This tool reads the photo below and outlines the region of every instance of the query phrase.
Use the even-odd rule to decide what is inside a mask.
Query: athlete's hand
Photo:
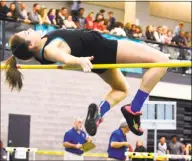
[[[91,72],[91,70],[93,67],[92,63],[90,62],[95,58],[92,56],[90,57],[80,57],[78,61],[78,63],[82,68],[84,72]]]

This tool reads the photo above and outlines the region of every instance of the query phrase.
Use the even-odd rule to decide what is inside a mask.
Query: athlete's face
[[[40,45],[41,39],[42,34],[41,31],[35,31],[32,29],[27,29],[29,30],[25,30],[17,33],[15,34],[26,40],[27,41],[31,42],[33,45],[33,47],[35,47],[39,45]]]

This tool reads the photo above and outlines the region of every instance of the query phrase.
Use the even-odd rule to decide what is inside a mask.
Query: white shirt
[[[110,34],[116,35],[119,36],[126,36],[126,35],[125,31],[121,28],[115,28],[111,30]]]
[[[77,28],[77,27],[73,21],[64,20],[64,24],[66,28]]]
[[[167,154],[167,144],[165,143],[162,145],[160,142],[158,145],[158,154]]]

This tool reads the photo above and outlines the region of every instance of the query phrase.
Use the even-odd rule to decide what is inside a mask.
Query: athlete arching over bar
[[[34,57],[42,64],[52,64],[58,62],[63,63],[70,67],[73,66],[80,66],[84,72],[93,72],[97,74],[107,83],[111,86],[111,90],[103,97],[103,101],[98,105],[92,103],[89,107],[85,123],[85,127],[88,133],[92,136],[96,134],[98,125],[100,124],[105,113],[109,111],[114,106],[127,97],[129,92],[129,88],[125,78],[119,69],[92,69],[92,64],[104,64],[127,63],[156,63],[167,62],[170,60],[161,52],[145,45],[126,40],[108,40],[104,38],[96,31],[83,31],[77,30],[71,31],[63,29],[59,29],[48,33],[42,37],[40,32],[31,29],[17,33],[12,36],[9,43],[13,56],[6,62],[6,80],[12,89],[15,88],[21,91],[22,85],[22,75],[16,67],[16,57],[23,60],[27,60]],[[143,131],[140,126],[140,117],[141,113],[140,111],[147,97],[154,87],[166,73],[167,68],[150,68],[144,75],[140,86],[131,104],[126,105],[121,108],[122,113],[127,121],[129,127],[132,132],[137,135],[142,135]]]

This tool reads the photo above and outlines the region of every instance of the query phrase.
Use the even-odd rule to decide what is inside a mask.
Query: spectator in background
[[[168,149],[167,147],[166,140],[164,136],[162,136],[161,135],[160,140],[158,144],[158,148],[157,153],[160,155],[164,155],[168,154],[167,148]]]
[[[83,120],[79,118],[76,118],[74,122],[73,128],[66,132],[64,136],[63,146],[65,147],[65,160],[84,160],[82,154],[83,154],[82,145],[86,143],[86,142],[90,142],[92,141],[91,137],[87,136],[87,135],[83,130]]]
[[[180,33],[180,35],[178,35],[174,37],[173,36],[172,42],[173,42],[177,45],[183,47],[187,46],[186,45],[185,38],[185,34],[182,30]]]
[[[79,14],[76,21],[75,22],[75,23],[77,27],[77,28],[84,29],[86,24],[86,18],[84,16],[85,9],[84,8],[80,8],[79,10]]]
[[[72,7],[71,5],[71,10],[72,20],[75,21],[76,21],[77,17],[78,17],[78,13],[80,8],[81,1],[80,0],[76,1],[78,0],[73,0]]]
[[[104,18],[105,10],[103,9],[102,8],[98,14],[97,12],[95,19],[99,16],[97,15],[102,15],[103,20]]]
[[[192,155],[192,151],[191,144],[187,144],[186,147],[186,148],[188,151],[189,155],[193,156]]]
[[[162,26],[162,30],[161,43],[165,43],[165,39],[167,38],[168,27],[166,26]]]
[[[72,21],[72,16],[70,15],[68,15],[68,17],[65,21],[64,19],[64,24],[66,28],[68,28],[73,29],[71,28],[76,29],[77,28],[76,24]]]
[[[18,1],[19,0],[14,0],[16,1],[14,3],[16,8],[15,8],[17,15],[18,18],[22,20],[24,20],[25,23],[30,23],[31,22],[28,18],[27,11],[24,9],[26,9],[26,5],[25,4]]]
[[[191,47],[192,45],[191,46],[192,41],[191,43],[192,37],[192,36],[190,32],[186,32],[185,35],[185,41],[186,47]]]
[[[124,29],[124,30],[126,34],[126,36],[131,37],[132,37],[131,28],[131,23],[126,23]]]
[[[110,32],[110,34],[118,36],[126,36],[126,34],[123,28],[124,27],[123,23],[119,22],[116,22],[115,25],[114,30],[113,28]]]
[[[61,17],[63,20],[64,21],[68,16],[68,9],[65,7],[64,6],[61,10]]]
[[[182,144],[182,151],[181,155],[189,155],[189,151],[186,149],[186,146],[183,142]],[[180,161],[185,161],[185,159],[181,159]]]
[[[157,31],[154,31],[154,37],[156,41],[161,43],[163,39],[162,37],[162,33],[163,31],[161,26],[160,25],[157,29]]]
[[[50,25],[51,23],[47,15],[47,8],[44,6],[42,6],[40,10],[39,18],[40,20],[40,24]]]
[[[108,19],[104,19],[104,28],[107,32],[108,34],[109,32],[109,30],[107,28],[109,24],[109,20]]]
[[[24,3],[20,3],[20,5],[21,15],[22,15],[24,19],[28,19],[28,17],[26,9],[26,5]]]
[[[177,141],[177,135],[176,137],[175,135],[171,137],[171,140],[168,145],[169,154],[171,154],[180,155],[182,152],[182,144],[181,143]]]
[[[130,145],[127,141],[126,135],[129,131],[128,125],[127,124],[125,120],[126,119],[122,119],[120,123],[120,127],[117,130],[113,131],[110,137],[109,142],[107,153],[108,153],[108,160],[124,160],[126,159],[125,154],[126,151]]]
[[[131,29],[132,37],[133,35],[136,31],[136,25],[134,24],[131,25]]]
[[[109,13],[108,11],[109,21],[109,25],[107,29],[110,31],[114,28],[116,20],[113,16],[113,12],[111,10]]]
[[[93,27],[93,17],[94,13],[92,12],[90,12],[86,18],[86,29],[92,29]]]
[[[16,11],[16,7],[14,3],[11,3],[9,8],[9,12],[8,12],[7,16],[11,18],[16,19],[18,18],[18,15]]]
[[[59,27],[60,25],[60,28],[66,28],[64,24],[64,21],[62,17],[61,10],[57,9],[56,12],[56,23]]]
[[[153,30],[153,26],[152,25],[148,25],[146,28],[146,32],[145,33],[147,40],[154,41],[155,39]]]
[[[142,141],[137,141],[136,143],[136,147],[134,151],[137,152],[146,152],[146,148],[144,146]],[[145,159],[141,159],[135,158],[136,159],[132,159],[132,161],[145,161]]]
[[[133,37],[136,38],[141,38],[142,36],[142,28],[140,26],[136,26],[135,32],[133,33]]]
[[[182,22],[180,22],[178,26],[176,26],[173,33],[174,33],[173,37],[178,36],[182,30],[184,26],[184,23]]]
[[[93,30],[97,31],[101,33],[109,33],[108,29],[107,31],[105,26],[104,23],[104,19],[98,19],[100,20],[95,20],[93,24]]]
[[[51,24],[56,25],[56,10],[52,8],[51,8],[48,13],[48,17],[51,23]]]
[[[3,144],[1,140],[0,141],[0,160],[3,161],[7,161],[8,160],[7,156],[7,152],[5,148],[4,149]]]
[[[9,15],[7,15],[9,11],[9,8],[7,6],[5,1],[0,1],[0,17],[5,17]],[[9,12],[9,14],[10,14],[10,13]]]
[[[40,5],[36,3],[33,5],[33,10],[30,12],[29,12],[28,16],[30,21],[35,24],[39,24],[40,22],[39,16],[40,6]]]
[[[171,36],[173,35],[171,30],[169,30],[168,29],[167,34],[164,38],[164,43],[167,44],[171,44],[173,42],[171,42],[173,37]]]

